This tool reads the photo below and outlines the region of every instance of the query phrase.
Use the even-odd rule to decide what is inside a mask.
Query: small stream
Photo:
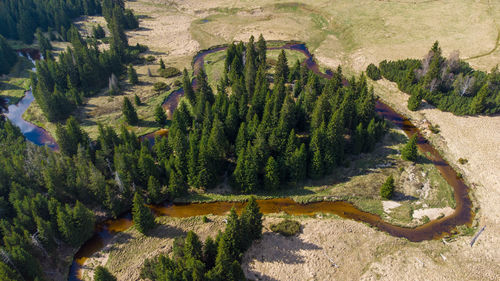
[[[377,100],[376,107],[376,112],[403,130],[410,137],[418,133],[418,147],[438,169],[445,180],[453,187],[456,204],[455,211],[451,215],[435,220],[414,228],[396,226],[384,221],[377,215],[362,211],[349,202],[339,201],[325,201],[306,204],[300,204],[289,198],[283,198],[264,200],[256,200],[262,212],[266,214],[284,212],[291,215],[314,215],[318,213],[332,213],[344,218],[366,223],[395,237],[402,237],[414,242],[441,238],[454,230],[456,226],[471,223],[474,214],[471,209],[472,204],[468,194],[469,188],[433,146],[426,139],[422,137],[418,129],[407,119],[382,102]],[[127,213],[116,219],[110,219],[96,226],[96,231],[93,237],[83,244],[75,255],[70,269],[69,280],[80,280],[81,269],[88,258],[92,255],[105,247],[117,233],[124,231],[133,225],[131,214]],[[165,204],[149,206],[157,216],[188,217],[212,214],[217,215],[224,215],[233,207],[240,211],[246,203],[238,202],[214,202],[212,203]],[[25,96],[17,105],[9,106],[7,117],[19,127],[28,140],[40,145],[47,145],[55,150],[58,146],[48,132],[22,119],[22,115],[33,100],[33,96],[29,90]],[[331,71],[322,72],[304,43],[289,43],[279,47],[273,47],[268,49],[288,49],[302,52],[306,57],[304,65],[323,77],[329,78],[333,75]],[[204,64],[204,57],[211,53],[225,50],[227,46],[221,46],[200,52],[193,58],[193,67],[195,76]],[[182,88],[173,92],[164,102],[162,106],[172,114],[184,93]],[[161,130],[143,137],[151,139],[156,135],[165,135],[168,130]],[[197,83],[194,78],[193,85]]]
[[[44,129],[24,120],[22,116],[34,100],[33,94],[31,90],[25,92],[25,96],[16,104],[8,105],[7,111],[4,115],[15,125],[20,128],[21,132],[26,138],[28,140],[40,146],[47,146],[51,149],[58,150],[58,145],[54,138]],[[40,55],[38,51],[33,49],[23,49],[17,52],[20,56],[24,56],[30,60],[35,65],[35,60],[40,59]],[[36,71],[34,66],[31,70]]]

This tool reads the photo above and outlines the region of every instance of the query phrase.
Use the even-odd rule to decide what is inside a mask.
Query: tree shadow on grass
[[[407,195],[403,193],[396,191],[395,191],[391,199],[391,200],[396,201],[411,201],[418,200],[418,198],[410,195]]]
[[[158,238],[173,238],[181,236],[184,236],[188,233],[183,230],[183,229],[169,225],[165,224],[158,224],[155,228],[149,231],[146,235],[146,236]]]
[[[263,234],[262,240],[270,240],[275,242],[269,244],[265,251],[265,255],[261,252],[253,251],[249,253],[248,260],[255,260],[261,262],[267,262],[272,263],[276,262],[288,264],[302,264],[306,262],[306,258],[300,254],[301,251],[316,250],[321,250],[322,248],[314,244],[304,241],[298,236],[285,237],[279,234],[272,232],[268,232]],[[257,243],[257,248],[260,248]]]

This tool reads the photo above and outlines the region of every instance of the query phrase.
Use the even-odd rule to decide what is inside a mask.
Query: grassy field
[[[465,0],[458,4],[454,1],[380,1],[366,0],[356,1],[342,0],[333,2],[324,0],[290,2],[262,0],[252,1],[232,1],[222,0],[199,3],[198,1],[138,0],[127,4],[145,18],[141,21],[150,29],[137,32],[137,38],[148,38],[149,45],[155,50],[168,52],[174,55],[185,55],[193,49],[205,48],[217,44],[227,43],[233,40],[247,40],[250,35],[256,36],[261,33],[268,39],[289,40],[298,40],[306,42],[311,50],[326,63],[335,66],[340,63],[357,71],[363,70],[370,62],[378,62],[384,59],[397,59],[409,57],[422,57],[435,40],[439,40],[446,54],[458,49],[464,58],[474,58],[469,61],[474,65],[487,70],[497,64],[500,53],[497,47],[500,17],[500,2],[481,0],[482,1]],[[168,36],[158,37],[159,31]],[[184,46],[184,52],[179,51]]]

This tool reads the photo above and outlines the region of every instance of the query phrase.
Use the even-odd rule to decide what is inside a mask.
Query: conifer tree
[[[122,112],[125,118],[125,120],[128,124],[132,125],[136,125],[138,122],[138,117],[135,109],[130,101],[127,97],[124,97],[123,105],[122,108]]]
[[[260,65],[259,67],[262,67],[261,66],[265,68],[266,62],[266,53],[267,49],[266,42],[261,33],[260,35],[257,44],[257,48],[258,58]]]
[[[279,176],[279,169],[278,164],[271,155],[267,161],[267,163],[265,169],[264,185],[267,191],[268,190],[275,190],[279,188],[280,181]]]
[[[160,58],[160,63],[159,61],[160,67],[160,69],[165,69],[165,65],[163,60],[164,59]]]
[[[240,218],[242,226],[243,231],[242,232],[245,236],[246,241],[245,250],[251,245],[247,243],[254,240],[260,239],[262,235],[262,214],[254,196],[250,197],[250,198],[243,211]]]
[[[390,175],[381,187],[380,194],[382,198],[387,199],[391,199],[393,195],[394,191],[394,180],[392,175]]]
[[[359,123],[354,133],[353,140],[353,154],[357,155],[363,151],[364,144],[366,140],[365,137],[366,137],[365,130],[362,123]]]
[[[278,60],[275,68],[274,81],[276,82],[280,80],[281,79],[285,82],[287,82],[289,74],[289,69],[285,51],[283,49],[278,57]]]
[[[142,103],[139,97],[139,96],[136,95],[138,94],[134,94],[134,102],[136,106],[140,106]]]
[[[162,187],[160,183],[157,178],[151,175],[149,178],[147,186],[148,196],[151,202],[158,204],[162,199],[161,189]]]
[[[138,76],[136,71],[133,67],[132,64],[129,64],[127,72],[128,76],[128,81],[133,85],[134,85],[138,84],[139,80],[138,81]]]
[[[140,194],[136,192],[134,196],[132,214],[134,223],[138,231],[144,234],[150,230],[155,227],[154,217],[149,208],[144,205],[143,199]]]
[[[417,138],[417,134],[414,134],[403,148],[402,147],[401,153],[402,159],[410,161],[416,161],[418,157]]]
[[[155,121],[162,126],[162,127],[166,125],[167,121],[167,117],[163,108],[161,105],[157,105],[155,108]]]
[[[217,254],[217,245],[211,237],[207,237],[203,246],[203,262],[204,262],[207,269],[210,269],[214,267]]]
[[[183,253],[184,251],[184,256],[189,259],[190,258],[201,260],[203,256],[203,252],[202,248],[203,246],[197,234],[192,231],[189,231],[185,239]]]
[[[232,208],[229,215],[228,215],[226,228],[223,234],[221,241],[224,240],[229,249],[229,256],[231,261],[240,259],[242,238],[241,233],[241,224],[237,214],[234,208]]]
[[[474,97],[472,101],[470,106],[470,110],[471,114],[478,114],[483,113],[483,112],[485,108],[486,98],[488,95],[489,90],[488,87],[488,83],[485,83]]]

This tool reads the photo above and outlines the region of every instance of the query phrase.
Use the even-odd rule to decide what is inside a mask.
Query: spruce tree
[[[161,189],[162,187],[160,183],[157,178],[151,175],[149,178],[147,186],[148,196],[151,202],[156,203],[156,204],[160,202],[162,198],[161,193]]]
[[[191,80],[189,75],[186,69],[184,69],[183,72],[183,77],[182,79],[184,92],[191,105],[194,106],[196,105],[196,96],[192,86]]]
[[[138,83],[138,76],[136,71],[133,67],[132,64],[129,64],[127,72],[128,76],[128,81],[133,85],[139,84]]]
[[[160,69],[165,69],[165,65],[163,60],[164,59],[160,58],[160,63],[159,61],[160,65]]]
[[[139,97],[139,96],[136,95],[138,94],[134,94],[134,102],[136,106],[140,106],[142,103]]]
[[[161,105],[157,105],[155,108],[155,121],[162,126],[162,127],[166,125],[167,121],[167,117],[163,108]]]
[[[489,93],[489,91],[488,87],[489,87],[488,83],[485,83],[474,97],[470,105],[470,113],[476,115],[484,112],[486,103],[486,99]]]
[[[267,191],[268,190],[274,190],[278,189],[280,184],[278,163],[276,162],[272,156],[267,160],[266,168],[265,166],[264,185]]]
[[[394,180],[392,175],[390,175],[381,187],[380,194],[383,199],[391,199],[393,195],[394,191]]]
[[[124,97],[122,109],[122,112],[125,118],[125,120],[128,124],[132,125],[136,125],[138,122],[138,117],[135,109],[130,101],[127,97]]]
[[[260,239],[262,235],[262,214],[254,196],[250,197],[250,198],[243,211],[240,218],[244,235],[246,236],[246,243],[250,242],[254,240]],[[247,248],[251,245],[247,243],[246,247]]]
[[[210,269],[214,267],[217,254],[217,245],[211,237],[207,237],[203,246],[203,262],[204,262],[207,269]]]
[[[203,246],[197,234],[192,231],[189,231],[185,239],[183,253],[184,251],[184,256],[189,259],[190,258],[201,260],[203,252],[202,249]]]
[[[417,138],[417,134],[414,134],[403,148],[402,147],[401,153],[402,159],[410,161],[416,161],[418,157]]]
[[[136,229],[140,232],[144,234],[150,230],[155,227],[154,217],[149,208],[144,205],[143,199],[140,194],[136,192],[134,196],[132,213],[133,219]]]
[[[285,51],[283,49],[278,57],[278,60],[275,68],[274,81],[275,83],[281,79],[284,81],[282,82],[287,82],[289,74],[289,69]]]
[[[267,49],[266,42],[261,33],[260,35],[257,44],[257,49],[259,64],[265,68],[266,62],[266,53]]]
[[[407,106],[409,110],[414,111],[418,110],[420,108],[422,100],[422,95],[421,90],[418,90],[410,95],[409,100],[408,98]]]

